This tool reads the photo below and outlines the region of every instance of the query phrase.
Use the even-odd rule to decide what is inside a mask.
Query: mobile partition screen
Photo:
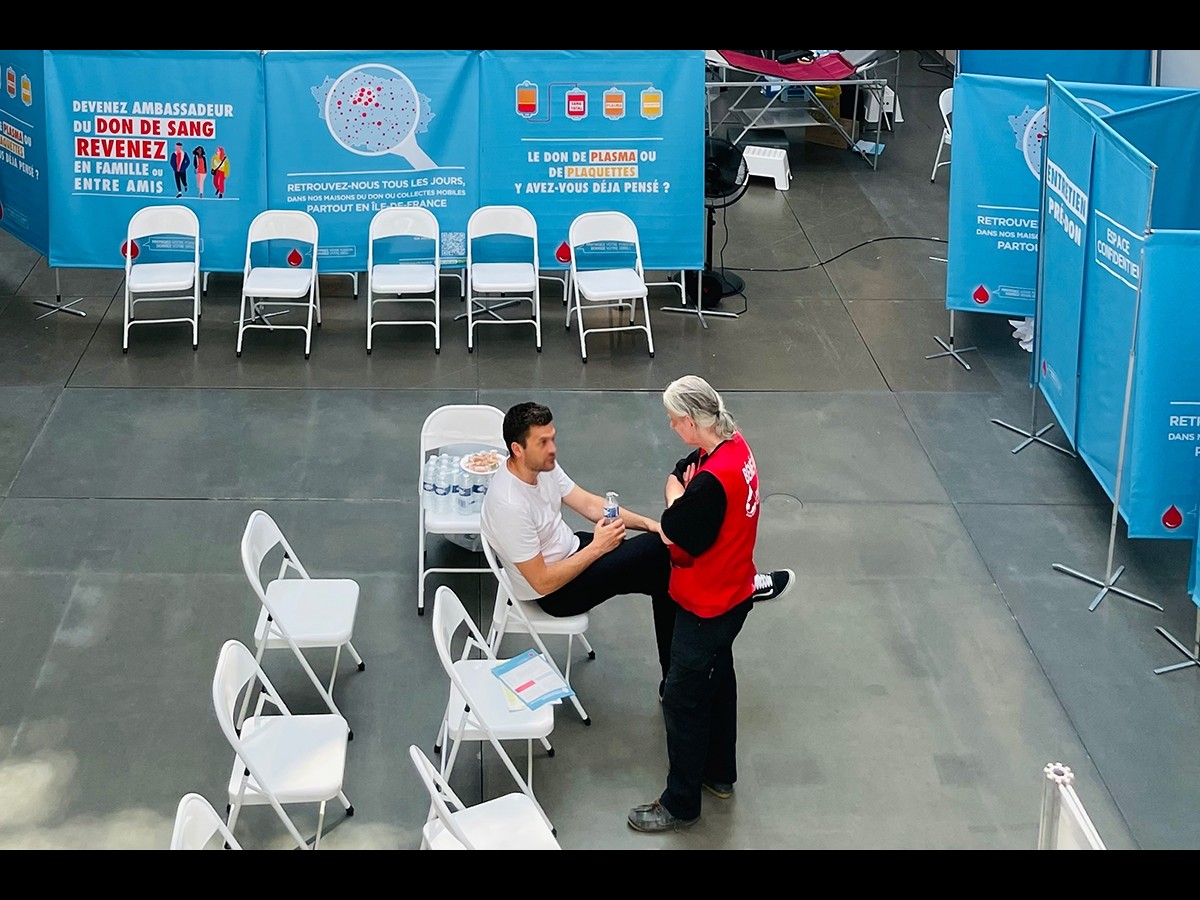
[[[704,262],[703,150],[705,129],[704,54],[701,50],[447,51],[96,51],[0,51],[9,87],[0,103],[0,226],[48,256],[52,267],[120,268],[126,223],[138,208],[157,203],[187,203],[200,217],[204,271],[241,271],[249,222],[265,208],[300,208],[312,214],[320,227],[319,267],[326,272],[364,271],[368,225],[375,211],[389,205],[424,205],[438,216],[446,262],[463,261],[466,219],[480,204],[520,204],[535,214],[545,268],[564,268],[568,261],[556,255],[573,217],[586,210],[620,210],[637,222],[647,269],[698,270]]]
[[[1130,538],[1195,538],[1200,481],[1200,369],[1195,364],[1195,336],[1200,333],[1200,308],[1190,287],[1200,243],[1200,178],[1191,162],[1200,143],[1200,93],[1140,87],[1141,102],[1103,113],[1074,94],[1075,87],[1049,80],[1047,86],[1050,129],[1046,152],[1045,218],[1034,373],[1037,384],[1070,439],[1127,524]]]

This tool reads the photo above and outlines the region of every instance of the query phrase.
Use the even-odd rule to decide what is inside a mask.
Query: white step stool
[[[791,175],[787,151],[779,148],[756,146],[751,145],[744,148],[743,153],[746,162],[749,175],[770,177],[774,178],[776,189],[781,190],[789,190]]]

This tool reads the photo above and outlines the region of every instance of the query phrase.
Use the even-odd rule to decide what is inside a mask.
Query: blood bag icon
[[[606,119],[615,120],[623,118],[625,114],[625,92],[614,86],[603,93],[603,114]]]
[[[587,92],[577,86],[568,91],[565,98],[566,108],[566,115],[568,119],[579,120],[586,118],[587,114],[588,97]]]
[[[641,93],[641,114],[643,118],[652,120],[661,117],[663,110],[663,95],[662,91],[651,86],[644,89]]]
[[[526,80],[516,86],[516,111],[518,115],[527,118],[531,118],[537,114],[538,108],[538,86]]]

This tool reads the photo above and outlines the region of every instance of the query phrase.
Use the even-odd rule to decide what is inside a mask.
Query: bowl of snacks
[[[478,451],[462,456],[460,463],[463,470],[474,475],[493,475],[504,462],[506,457],[498,450],[488,449]]]

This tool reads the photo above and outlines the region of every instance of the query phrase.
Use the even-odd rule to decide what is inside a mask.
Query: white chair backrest
[[[287,540],[272,518],[262,510],[254,510],[248,519],[241,542],[241,555],[245,574],[263,602],[266,602],[266,585],[263,581],[262,572],[262,563],[269,553],[277,547],[281,547],[285,557],[281,564],[280,577],[288,566],[293,567],[304,579],[309,577]]]
[[[575,249],[596,242],[619,242],[632,245],[636,260],[635,267],[637,271],[642,272],[642,263],[639,238],[636,225],[628,215],[619,211],[595,211],[581,214],[574,219],[569,227],[568,243],[572,251],[572,265],[575,261]]]
[[[469,705],[471,700],[464,684],[454,669],[455,659],[464,659],[473,649],[478,648],[488,659],[496,660],[495,656],[475,623],[453,590],[443,584],[436,590],[432,620],[432,626],[435,648],[447,674]],[[455,657],[456,636],[465,624],[466,630],[461,648]]]
[[[420,447],[423,463],[426,452],[438,447],[456,443],[479,442],[498,447],[503,447],[503,426],[504,412],[494,406],[463,404],[459,405],[447,405],[437,408],[427,416],[421,430]]]
[[[314,218],[309,214],[301,210],[265,210],[257,215],[251,222],[248,232],[248,243],[279,239],[290,239],[315,244],[318,240],[318,227]]]
[[[242,848],[208,800],[198,793],[192,792],[182,797],[178,806],[169,850],[199,850],[208,849],[214,838],[218,838],[222,844],[227,844],[230,849],[242,850]]]
[[[373,216],[369,228],[369,237],[371,241],[392,236],[409,236],[429,238],[437,242],[440,238],[440,227],[437,219],[431,211],[423,207],[407,206],[383,208]]]
[[[238,701],[244,690],[256,680],[261,684],[263,693],[279,710],[281,714],[291,716],[290,711],[248,649],[236,639],[231,639],[224,644],[220,652],[212,684],[212,696],[215,714],[224,734],[247,767],[258,777],[252,756],[247,756],[237,725]],[[254,717],[259,715],[256,709]]]
[[[199,221],[193,210],[181,205],[162,205],[145,207],[136,211],[130,219],[127,231],[128,238],[135,239],[152,235],[164,234],[183,235],[199,238]]]
[[[953,88],[945,88],[939,96],[939,107],[944,123],[945,129],[948,135],[951,130],[951,119],[953,103]]]
[[[537,232],[536,220],[528,209],[513,205],[494,205],[477,208],[469,218],[467,228],[468,239],[495,234],[508,234],[529,236],[536,240]]]
[[[473,259],[472,246],[474,240],[491,235],[514,235],[527,237],[532,240],[532,263],[535,269],[539,268],[539,259],[536,220],[530,211],[523,207],[512,205],[496,205],[477,208],[469,218],[467,226],[467,259],[469,267]]]
[[[515,594],[507,571],[500,561],[486,535],[481,533],[480,542],[486,561],[504,594],[509,598],[515,598]]]
[[[409,756],[430,797],[432,809],[431,821],[435,819],[466,849],[472,850],[476,849],[453,814],[455,810],[460,810],[466,807],[442,776],[437,768],[416,745],[409,745]]]

